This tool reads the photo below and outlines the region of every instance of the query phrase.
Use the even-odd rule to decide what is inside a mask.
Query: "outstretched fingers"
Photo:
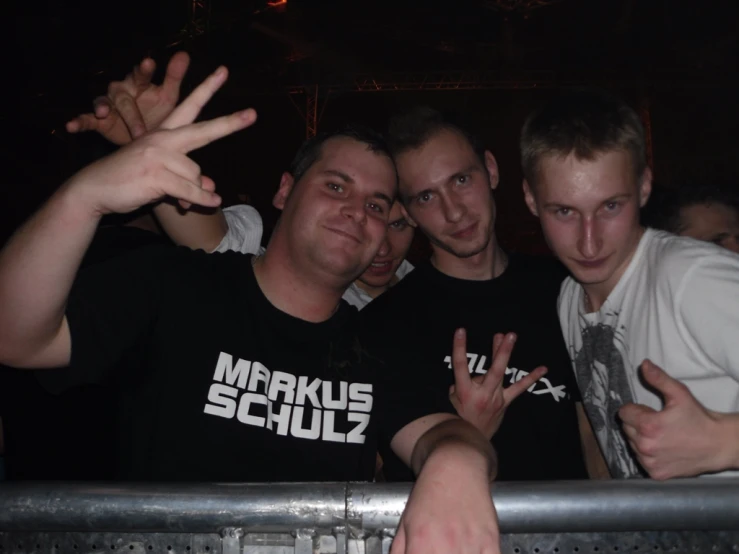
[[[540,366],[535,369],[525,376],[505,389],[503,393],[506,407],[514,400],[533,385],[547,373],[548,369],[544,366]]]
[[[508,364],[516,339],[515,333],[507,333],[506,335],[496,334],[493,341],[493,357],[491,366],[484,378],[482,385],[486,391],[492,395],[498,388],[502,387],[503,381]]]
[[[173,129],[193,123],[202,109],[225,82],[228,76],[228,71],[225,66],[221,66],[204,80],[162,123],[161,128],[166,129]]]
[[[127,77],[130,77],[134,86],[140,90],[146,89],[151,83],[156,67],[156,62],[151,58],[147,57],[141,61],[141,63],[135,66],[132,73]]]
[[[450,389],[450,393],[455,390],[457,395],[464,398],[468,393],[472,386],[472,381],[469,370],[466,347],[466,330],[460,328],[455,331],[453,340],[452,363],[454,375],[454,389]]]
[[[190,61],[189,55],[185,52],[177,52],[170,60],[168,64],[165,77],[161,87],[167,97],[176,100],[179,96],[181,84],[187,72]]]
[[[249,126],[256,121],[256,112],[251,108],[211,120],[186,126],[172,132],[172,147],[183,153],[188,153]]]

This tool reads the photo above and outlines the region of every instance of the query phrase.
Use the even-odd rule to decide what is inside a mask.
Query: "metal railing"
[[[342,553],[380,554],[387,553],[411,486],[407,484],[359,483],[257,484],[120,484],[0,483],[0,554],[39,552],[58,554],[124,550],[129,553],[206,554],[275,554]],[[503,552],[523,553],[606,552],[739,552],[739,480],[715,478],[655,482],[649,480],[529,483],[497,483],[491,489],[500,522]]]

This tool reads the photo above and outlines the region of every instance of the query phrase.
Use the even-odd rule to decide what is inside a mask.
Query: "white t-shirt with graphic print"
[[[266,250],[260,245],[263,233],[263,224],[261,216],[254,207],[243,204],[226,207],[223,211],[228,227],[228,231],[214,252],[221,252],[234,251],[249,254],[261,255]],[[373,298],[359,287],[356,283],[352,283],[344,293],[343,299],[360,310],[366,306]],[[396,275],[400,280],[413,270],[413,265],[405,259],[397,269]]]
[[[585,313],[583,287],[569,276],[563,283],[558,303],[559,317],[585,407],[613,477],[636,477],[643,474],[621,431],[616,412],[622,405],[633,402],[661,409],[662,399],[641,384],[639,368],[644,359],[649,359],[688,387],[694,396],[708,409],[724,413],[739,412],[739,255],[712,244],[647,228],[626,271],[598,312]],[[729,471],[718,475],[738,476],[739,472]]]

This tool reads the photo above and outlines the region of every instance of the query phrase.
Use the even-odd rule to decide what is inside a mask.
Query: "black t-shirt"
[[[492,440],[499,457],[498,480],[549,480],[586,478],[575,407],[579,396],[557,317],[556,300],[564,273],[560,266],[551,259],[511,255],[507,269],[497,278],[485,281],[471,281],[452,278],[438,271],[428,262],[424,262],[394,287],[366,307],[360,314],[362,340],[372,354],[382,361],[395,387],[411,389],[436,405],[439,411],[455,412],[448,398],[449,387],[454,381],[451,359],[454,331],[461,326],[467,330],[467,357],[473,375],[484,373],[491,364],[492,339],[495,333],[515,332],[518,336],[505,377],[504,387],[541,365],[547,365],[549,372],[534,387],[517,398],[508,409],[501,426]],[[381,444],[385,477],[389,480],[410,480],[413,475]],[[403,416],[414,416],[417,404],[393,406],[394,413]]]
[[[141,480],[259,481],[324,481],[369,480],[373,477],[382,394],[375,363],[367,357],[356,336],[356,310],[343,303],[329,320],[316,324],[297,319],[275,308],[261,292],[252,270],[251,257],[236,253],[208,254],[181,249],[153,247],[95,266],[80,274],[66,309],[72,337],[72,368],[59,374],[70,383],[103,382],[117,369],[116,361],[129,351],[138,354],[138,361],[130,363],[125,375],[116,375],[124,406],[125,434],[122,439],[129,455],[121,459],[120,478]],[[384,427],[403,426],[393,417]],[[392,393],[390,402],[404,401]]]

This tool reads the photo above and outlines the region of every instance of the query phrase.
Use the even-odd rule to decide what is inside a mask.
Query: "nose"
[[[444,216],[446,220],[453,223],[461,220],[465,214],[465,205],[460,201],[455,193],[441,194],[441,204]]]
[[[597,257],[602,247],[602,233],[597,220],[592,217],[583,217],[581,221],[578,244],[578,249],[581,255],[586,259],[593,259]]]
[[[347,198],[342,207],[341,212],[345,217],[353,219],[359,223],[363,223],[367,217],[364,199],[358,196]]]
[[[391,246],[389,241],[387,237],[385,237],[382,242],[378,251],[375,257],[385,257],[389,255],[391,250]]]

